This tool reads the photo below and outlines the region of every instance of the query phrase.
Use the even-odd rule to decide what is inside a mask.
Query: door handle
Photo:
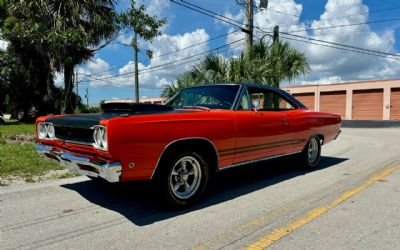
[[[288,125],[289,123],[287,118],[286,118],[283,120],[285,125]]]

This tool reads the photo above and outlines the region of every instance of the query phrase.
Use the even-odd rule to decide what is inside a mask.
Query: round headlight
[[[93,146],[98,149],[105,150],[109,149],[108,148],[107,138],[106,133],[106,129],[105,127],[100,125],[97,125],[91,128],[95,129],[94,130],[93,136],[94,142]]]
[[[48,124],[47,126],[47,130],[48,134],[47,134],[49,138],[50,139],[54,139],[55,137],[55,130],[53,125],[52,124]]]
[[[97,126],[94,130],[93,136],[94,144],[97,146],[98,145],[97,136],[98,131]]]
[[[46,138],[48,133],[46,125],[43,123],[39,123],[38,126],[38,135],[39,139],[44,139]]]
[[[103,130],[100,128],[98,128],[96,136],[96,141],[99,147],[102,147],[102,138]]]
[[[102,143],[104,149],[107,149],[108,147],[107,138],[106,129],[104,128],[103,130]]]

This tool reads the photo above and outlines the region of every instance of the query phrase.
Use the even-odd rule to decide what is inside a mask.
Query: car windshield
[[[237,93],[239,89],[239,85],[207,85],[199,87],[195,87],[182,90],[181,92],[166,103],[167,104],[172,106],[175,108],[185,108],[202,107],[212,109],[231,109],[235,99]]]

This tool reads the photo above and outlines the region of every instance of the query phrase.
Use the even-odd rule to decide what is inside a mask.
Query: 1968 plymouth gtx
[[[207,186],[210,175],[217,171],[265,159],[292,154],[299,154],[303,165],[314,169],[320,161],[321,146],[335,139],[340,131],[340,115],[311,111],[291,95],[280,89],[255,84],[210,84],[185,89],[167,101],[166,105],[115,103],[102,104],[103,113],[94,114],[45,116],[36,120],[37,140],[36,151],[44,157],[59,162],[69,169],[92,178],[102,178],[110,182],[141,180],[153,180],[157,185],[158,191],[167,204],[176,207],[184,207],[197,201]]]

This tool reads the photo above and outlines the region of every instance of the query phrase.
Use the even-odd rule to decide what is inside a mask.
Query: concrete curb
[[[342,127],[347,128],[391,128],[400,127],[400,121],[384,121],[380,120],[378,121],[366,120],[360,121],[362,120],[342,120]]]

